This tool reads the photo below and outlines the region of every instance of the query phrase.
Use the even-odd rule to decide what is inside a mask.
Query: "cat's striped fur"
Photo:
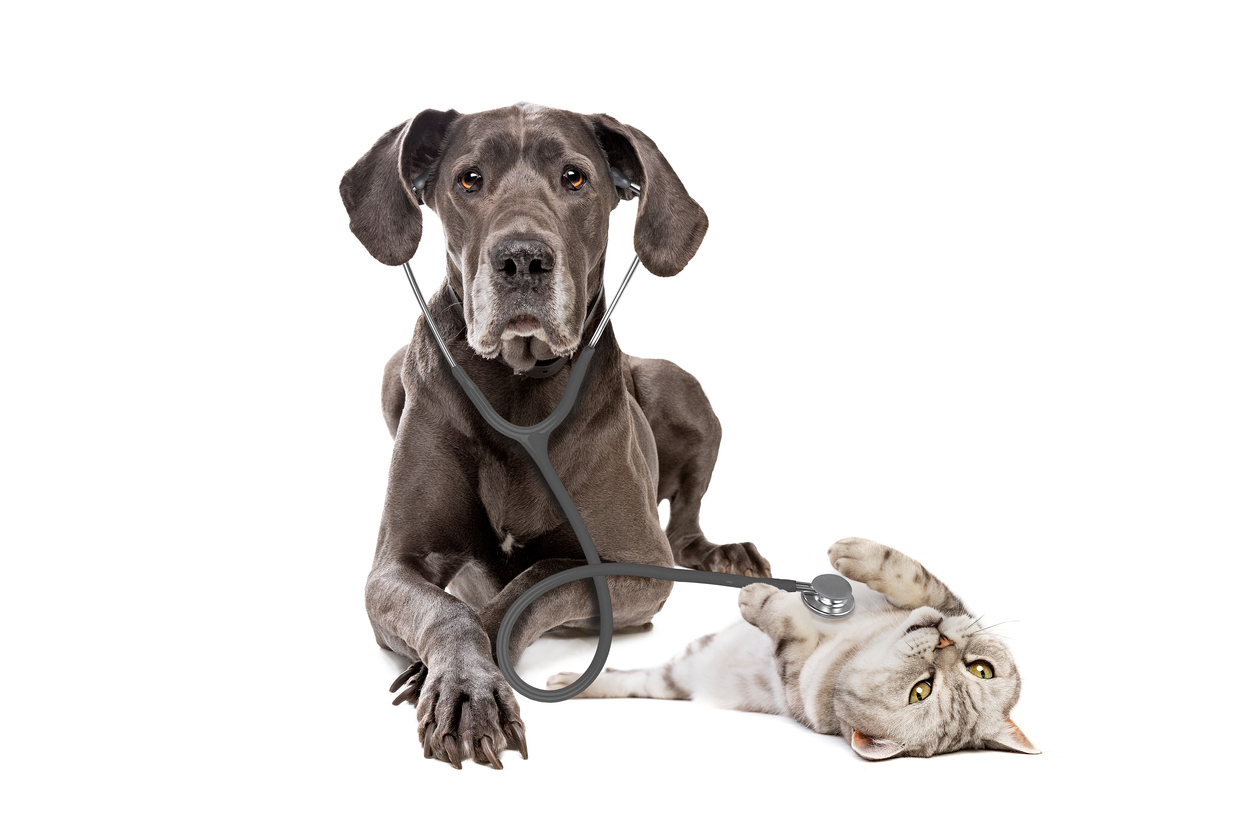
[[[821,733],[843,735],[861,756],[875,760],[901,755],[927,756],[967,748],[992,748],[1031,753],[1038,752],[1008,716],[1019,696],[1020,678],[1006,644],[977,624],[957,597],[922,565],[897,551],[865,539],[848,538],[828,549],[833,567],[854,584],[857,607],[850,617],[834,621],[812,615],[796,595],[764,584],[753,584],[740,591],[741,622],[692,642],[683,653],[660,667],[626,671],[607,669],[581,696],[700,700],[731,709],[787,715]],[[548,679],[549,688],[564,687],[578,675],[564,672]],[[923,699],[911,701],[911,694],[924,682],[929,690]]]

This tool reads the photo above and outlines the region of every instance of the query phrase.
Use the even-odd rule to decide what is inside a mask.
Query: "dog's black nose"
[[[490,257],[494,268],[507,277],[526,276],[537,278],[553,269],[555,257],[553,249],[541,241],[532,239],[511,239],[500,240],[490,249]]]

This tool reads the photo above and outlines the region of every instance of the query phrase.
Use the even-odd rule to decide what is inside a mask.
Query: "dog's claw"
[[[429,670],[420,660],[412,665],[393,682],[389,692],[395,692],[402,685],[407,683],[408,687],[401,691],[392,702],[394,706],[406,701],[416,705]]]
[[[503,766],[497,757],[493,749],[491,737],[485,736],[480,738],[477,744],[477,754],[481,754],[484,760],[476,759],[479,763],[486,763],[496,769],[503,769]]]
[[[434,752],[432,742],[434,737],[435,729],[434,724],[429,724],[424,729],[420,730],[423,741],[424,753],[424,757],[429,759],[434,757]]]
[[[400,675],[396,679],[389,688],[389,693],[394,693],[404,684],[421,673],[423,679],[425,679],[426,665],[420,660],[415,662]]]
[[[505,729],[506,736],[512,742],[516,744],[523,759],[528,759],[528,752],[525,737],[525,729],[520,721],[514,720],[506,724]]]
[[[408,682],[409,687],[405,688],[392,702],[394,706],[404,702],[416,704],[420,693],[429,671],[422,662],[416,662],[392,684],[390,691],[394,693],[401,684]]]
[[[443,744],[444,752],[447,756],[450,763],[457,769],[462,769],[461,762],[460,748],[456,737],[451,734],[445,734],[443,738]]]

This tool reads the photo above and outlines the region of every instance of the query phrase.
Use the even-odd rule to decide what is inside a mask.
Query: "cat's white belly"
[[[786,714],[784,691],[775,667],[772,642],[763,632],[742,621],[730,626],[714,636],[708,645],[689,655],[676,660],[671,673],[677,683],[691,693],[693,699],[728,709],[780,714]]]

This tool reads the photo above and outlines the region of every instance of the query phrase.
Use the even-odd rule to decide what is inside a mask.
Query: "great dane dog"
[[[692,259],[706,232],[708,219],[649,136],[606,115],[587,115],[523,104],[474,114],[427,110],[384,134],[344,176],[339,187],[353,232],[376,260],[396,266],[412,258],[421,238],[423,204],[439,215],[446,239],[446,282],[430,301],[432,317],[460,363],[502,416],[518,425],[532,425],[548,415],[563,394],[570,366],[539,376],[585,346],[607,308],[602,289],[610,212],[633,192],[614,186],[611,165],[641,188],[634,232],[634,247],[644,267],[657,276],[676,275]],[[383,415],[395,440],[382,522],[365,601],[378,645],[414,660],[400,698],[415,702],[424,753],[460,768],[464,758],[499,768],[501,751],[515,747],[526,757],[524,729],[515,697],[494,663],[496,631],[506,610],[523,590],[549,575],[586,563],[575,536],[526,454],[486,425],[452,377],[421,319],[409,344],[387,362],[383,385]],[[622,354],[610,327],[602,337],[577,410],[551,436],[550,459],[579,509],[603,560],[696,568],[766,577],[771,569],[751,542],[717,546],[706,539],[697,519],[721,443],[719,423],[698,381],[676,365]],[[542,634],[555,628],[590,629],[597,623],[590,581],[564,585],[538,600],[517,622],[508,652],[513,661]],[[610,577],[616,628],[643,628],[663,606],[672,584],[648,579]],[[663,533],[657,508],[662,499],[670,500],[670,519]]]

